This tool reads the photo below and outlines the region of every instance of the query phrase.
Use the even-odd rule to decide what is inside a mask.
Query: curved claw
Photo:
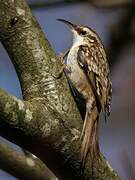
[[[56,74],[52,74],[53,78],[58,79],[60,79],[62,76],[63,72],[59,72]]]
[[[60,53],[58,56],[60,69],[58,73],[54,74],[51,75],[56,79],[58,79],[62,77],[65,67],[68,71],[67,65],[66,67],[64,60],[64,59],[67,55],[69,52],[69,50],[67,51],[63,54],[64,53]]]

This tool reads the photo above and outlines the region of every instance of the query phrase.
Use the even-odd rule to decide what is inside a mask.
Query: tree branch
[[[93,3],[91,4],[99,8],[109,8],[121,6],[131,5],[134,4],[134,0],[107,0],[109,1],[103,0],[89,0],[90,3]]]
[[[38,179],[47,180],[57,180],[57,179],[50,170],[46,167],[44,163],[37,158],[33,158],[27,157],[24,156],[19,154],[5,144],[4,143],[0,143],[0,169],[1,167],[4,171],[5,170],[12,175],[20,179],[33,180],[40,180]]]
[[[53,1],[49,2],[50,1],[46,2],[39,2],[29,3],[30,7],[30,8],[34,9],[41,8],[45,8],[47,9],[50,8],[48,9],[53,8],[64,6],[67,5],[65,6],[73,4],[82,3],[82,0],[64,0],[66,1],[62,0],[58,0],[60,1],[56,1],[52,2]],[[87,1],[88,0],[83,0],[83,2]]]
[[[83,123],[75,103],[72,97],[65,77],[57,80],[51,74],[58,70],[56,63],[56,57],[49,43],[45,38],[39,26],[34,17],[33,17],[29,8],[24,0],[0,0],[0,38],[10,57],[16,69],[21,85],[23,93],[24,101],[18,100],[4,91],[0,89],[0,135],[21,146],[34,154],[47,164],[50,169],[55,173],[58,178],[66,180],[67,179],[81,180],[92,179],[101,179],[118,180],[119,178],[115,172],[110,167],[102,155],[99,159],[92,162],[92,160],[88,157],[83,175],[80,171],[80,134]]]

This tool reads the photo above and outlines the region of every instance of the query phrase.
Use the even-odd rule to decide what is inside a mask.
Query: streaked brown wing
[[[110,79],[108,79],[109,77],[109,72],[108,65],[105,58],[106,58],[105,53],[103,49],[98,49],[96,45],[94,48],[94,45],[90,46],[90,47],[87,45],[82,45],[79,47],[78,54],[78,58],[77,56],[78,63],[83,70],[84,70],[90,84],[92,88],[99,110],[102,108],[102,110],[105,110],[107,107],[107,113],[108,111],[108,106],[110,106],[110,102],[111,98],[108,102],[108,96],[111,97],[110,94],[108,93],[111,93]],[[109,91],[108,89],[109,87]],[[107,114],[109,114],[108,112]]]

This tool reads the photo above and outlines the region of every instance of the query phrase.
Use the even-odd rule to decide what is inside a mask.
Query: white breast
[[[77,61],[77,54],[79,47],[80,46],[72,46],[72,47],[68,55],[66,65],[67,63],[67,67],[70,69],[70,73],[68,75],[71,80],[76,87],[76,88],[80,86],[80,83],[84,82],[86,79],[86,78],[83,71],[80,67]]]

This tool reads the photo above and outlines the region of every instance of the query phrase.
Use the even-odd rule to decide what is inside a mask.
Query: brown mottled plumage
[[[83,96],[86,101],[86,113],[83,127],[81,137],[82,141],[81,152],[81,157],[82,165],[84,167],[88,152],[92,156],[90,157],[94,158],[99,154],[98,133],[98,124],[99,116],[102,109],[108,116],[110,112],[110,105],[112,89],[110,78],[109,68],[104,48],[100,39],[96,33],[90,28],[85,26],[75,25],[63,19],[58,19],[68,25],[69,25],[73,34],[73,44],[68,54],[67,59],[66,65],[70,71],[68,71],[68,76],[76,88]]]

